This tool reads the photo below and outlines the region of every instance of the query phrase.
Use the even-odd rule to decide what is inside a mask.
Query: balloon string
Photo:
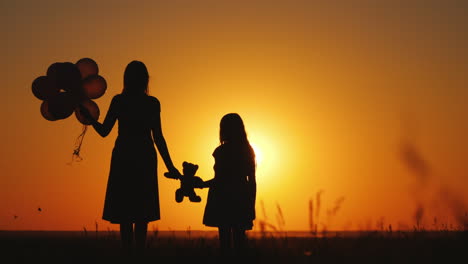
[[[71,163],[74,161],[80,162],[84,159],[80,156],[81,147],[87,130],[88,125],[83,125],[83,128],[81,133],[77,138],[75,142],[75,148],[72,155],[72,159]]]

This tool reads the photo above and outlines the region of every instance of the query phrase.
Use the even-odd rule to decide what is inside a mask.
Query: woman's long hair
[[[247,147],[245,149],[250,159],[255,160],[255,154],[252,148],[248,139],[243,120],[242,119],[239,114],[235,113],[228,113],[222,117],[220,124],[220,132],[219,136],[220,144],[224,144],[228,142],[241,146]]]
[[[140,61],[131,61],[126,67],[124,74],[124,87],[122,93],[128,95],[148,94],[148,90],[149,76],[148,71],[144,63]]]

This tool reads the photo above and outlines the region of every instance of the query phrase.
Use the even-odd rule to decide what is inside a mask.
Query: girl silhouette
[[[102,218],[112,223],[119,224],[122,244],[125,250],[130,251],[134,241],[138,250],[143,250],[145,246],[148,222],[160,220],[160,213],[157,174],[157,154],[154,144],[155,144],[169,172],[173,175],[181,175],[173,164],[162,131],[160,113],[160,104],[157,98],[148,95],[148,87],[149,75],[145,64],[139,61],[132,61],[127,65],[124,75],[124,85],[122,93],[114,96],[104,120],[102,124],[92,118],[85,108],[81,109],[88,118],[93,120],[92,125],[95,130],[100,136],[105,137],[110,133],[118,119],[118,135],[113,149]]]
[[[246,236],[245,231],[252,229],[255,216],[256,184],[256,180],[255,176],[256,170],[255,154],[248,140],[242,119],[237,113],[229,113],[222,117],[220,124],[219,139],[221,144],[213,151],[213,156],[215,160],[214,169],[214,178],[205,182],[203,187],[209,187],[208,196],[203,218],[203,224],[207,226],[218,228],[221,253],[226,255],[232,248],[237,253],[241,253],[246,245]]]

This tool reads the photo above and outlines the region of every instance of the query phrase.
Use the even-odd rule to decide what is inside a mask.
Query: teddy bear
[[[196,170],[197,172],[199,165],[184,161],[182,165],[183,167],[183,175],[179,176],[174,176],[167,172],[164,175],[169,178],[180,179],[180,188],[176,190],[175,195],[175,200],[179,203],[183,201],[184,197],[188,197],[191,202],[200,202],[202,198],[195,193],[194,188],[203,188],[203,181],[199,176],[195,176]]]

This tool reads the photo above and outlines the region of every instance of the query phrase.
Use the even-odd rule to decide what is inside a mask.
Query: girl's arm
[[[215,180],[214,178],[203,182],[202,187],[205,188],[209,188],[213,186]]]
[[[251,198],[255,204],[256,197],[257,187],[256,181],[255,170],[253,170],[248,177],[250,189],[250,194]]]
[[[254,160],[250,166],[248,174],[248,178],[249,194],[249,198],[252,204],[253,208],[255,208],[256,198],[257,189],[256,178],[256,165]]]

